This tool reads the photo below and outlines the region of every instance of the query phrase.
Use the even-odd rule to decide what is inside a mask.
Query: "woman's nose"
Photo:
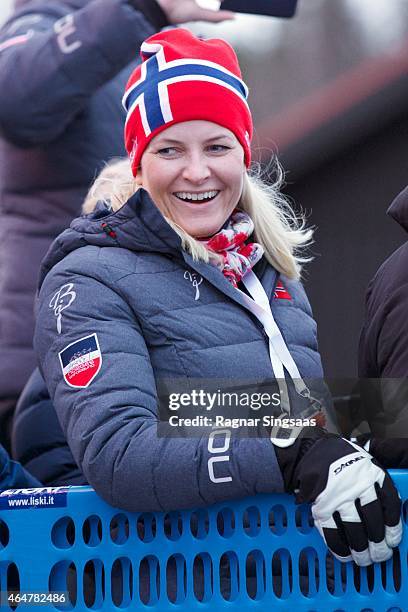
[[[211,170],[209,166],[208,161],[205,156],[200,154],[195,154],[197,155],[192,155],[186,158],[186,162],[183,171],[183,178],[188,181],[195,184],[200,184],[207,180],[211,174]]]

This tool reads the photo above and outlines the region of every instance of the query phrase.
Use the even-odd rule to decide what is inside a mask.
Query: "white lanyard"
[[[290,353],[278,326],[274,319],[268,297],[260,281],[253,271],[249,270],[242,279],[242,281],[252,297],[239,290],[242,297],[251,311],[258,319],[262,324],[269,339],[269,353],[273,372],[279,387],[281,398],[281,406],[283,411],[290,414],[290,403],[287,385],[285,378],[284,370],[286,369],[292,380],[295,388],[298,393],[304,397],[310,397],[310,392],[302,378],[295,362]]]

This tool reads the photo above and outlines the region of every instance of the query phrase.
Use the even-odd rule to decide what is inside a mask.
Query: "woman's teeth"
[[[215,190],[202,193],[177,192],[174,195],[181,200],[188,201],[208,201],[214,199],[218,194],[220,190]]]

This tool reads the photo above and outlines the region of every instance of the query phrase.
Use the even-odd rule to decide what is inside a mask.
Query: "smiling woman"
[[[316,325],[299,277],[304,256],[299,250],[311,240],[311,233],[284,202],[276,184],[268,187],[250,173],[252,120],[247,101],[248,92],[233,49],[223,40],[202,40],[180,28],[155,35],[142,44],[142,64],[131,74],[123,101],[127,112],[125,139],[129,159],[109,165],[93,186],[83,208],[89,214],[73,221],[70,228],[58,237],[43,263],[35,344],[47,386],[73,455],[90,484],[114,506],[137,511],[182,509],[262,492],[297,491],[297,501],[311,501],[317,527],[336,556],[343,561],[351,559],[362,565],[389,558],[401,538],[400,501],[391,480],[364,450],[323,429],[330,403],[317,346]],[[222,378],[227,397],[237,388],[258,392],[260,382],[276,393],[281,405],[269,415],[286,418],[260,420],[249,434],[245,428],[213,429],[201,420],[194,436],[166,427],[167,403],[180,384],[188,387],[192,400],[185,408],[193,423],[195,399]],[[214,418],[223,408],[222,401],[212,407]],[[59,303],[68,290],[72,299]],[[301,426],[307,420],[320,426]]]

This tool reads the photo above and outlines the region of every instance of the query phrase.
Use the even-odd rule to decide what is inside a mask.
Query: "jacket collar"
[[[40,285],[48,272],[69,253],[81,247],[89,245],[124,248],[136,252],[162,253],[177,258],[183,258],[186,264],[235,302],[248,309],[240,294],[214,265],[195,260],[181,248],[181,239],[166,221],[146,190],[141,188],[118,211],[111,213],[102,202],[98,204],[93,214],[74,219],[69,229],[62,233],[54,242],[42,263]],[[277,272],[262,259],[254,268],[264,287],[269,297],[276,286]]]
[[[70,227],[76,232],[82,234],[88,244],[96,244],[100,246],[117,246],[137,252],[144,251],[174,254],[181,251],[181,239],[165,220],[161,212],[153,202],[148,192],[141,187],[120,209],[114,212],[109,211],[103,203],[98,204],[93,214],[77,218],[72,222]],[[102,245],[100,241],[102,237]]]
[[[55,239],[42,262],[39,280],[40,288],[45,277],[52,268],[69,254],[79,248],[90,245],[102,247],[120,247],[136,252],[164,253],[181,257],[181,239],[169,225],[144,189],[139,189],[118,211],[112,212],[102,203],[98,203],[93,213],[89,215],[79,217],[73,220],[70,227]]]

